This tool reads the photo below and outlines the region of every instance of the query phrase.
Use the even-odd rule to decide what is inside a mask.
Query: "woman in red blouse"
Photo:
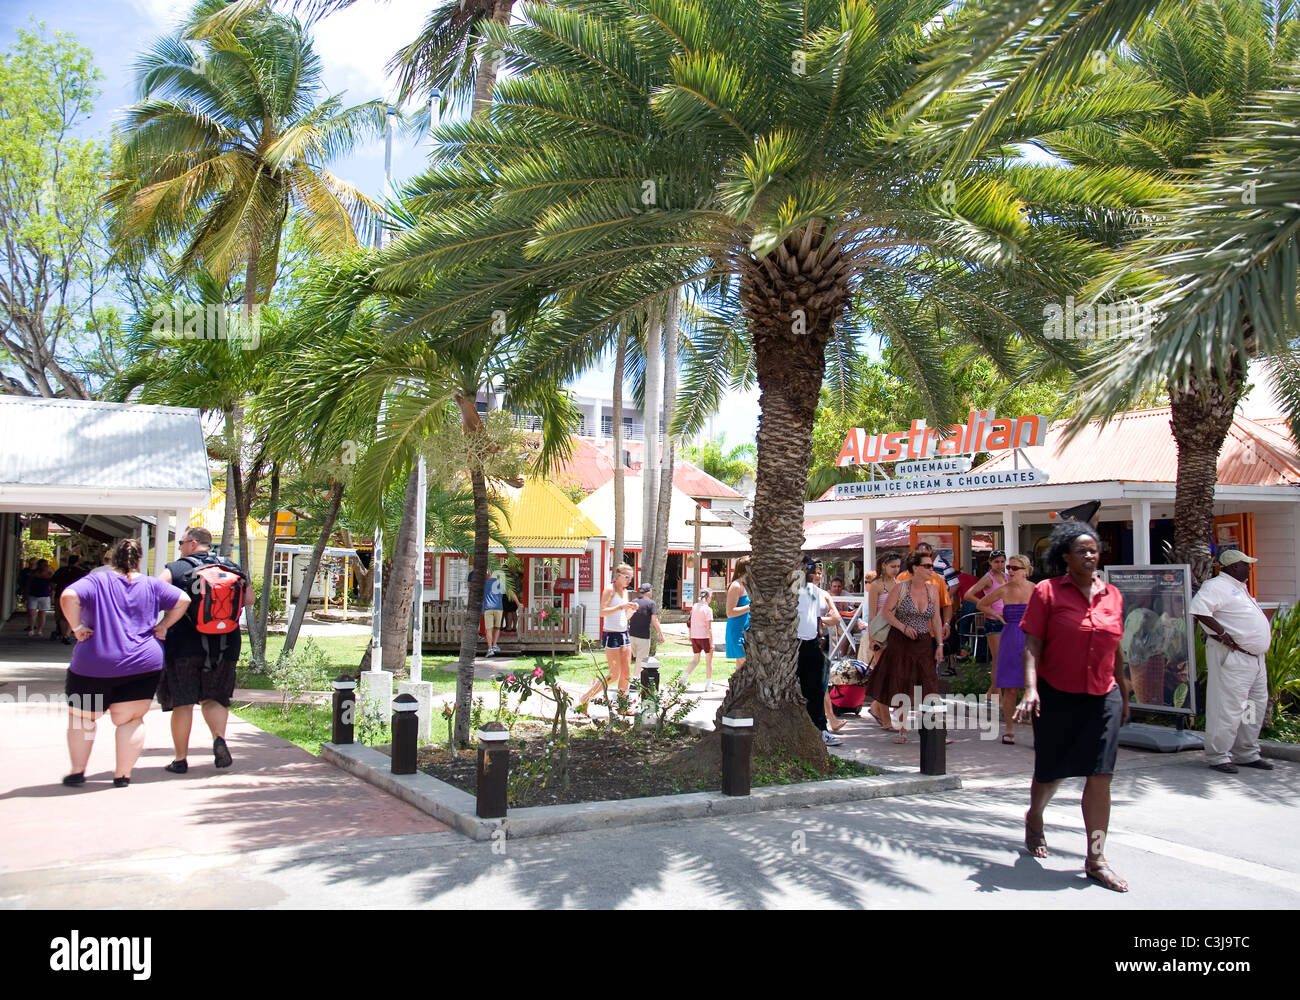
[[[1087,838],[1086,877],[1114,891],[1127,892],[1129,886],[1108,865],[1103,854],[1110,813],[1110,787],[1117,754],[1119,728],[1129,718],[1129,693],[1120,647],[1123,630],[1122,596],[1098,577],[1099,545],[1094,528],[1076,521],[1065,521],[1052,532],[1048,556],[1053,567],[1065,573],[1037,583],[1020,624],[1026,638],[1024,657],[1025,694],[1016,711],[1016,721],[1032,720],[1035,745],[1035,766],[1031,789],[1031,804],[1025,818],[1026,847],[1034,857],[1047,857],[1043,812],[1063,777],[1086,777],[1082,803]]]

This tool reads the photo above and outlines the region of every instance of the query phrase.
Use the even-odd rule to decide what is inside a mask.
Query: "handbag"
[[[887,642],[892,625],[882,611],[874,616],[868,625],[868,633],[872,641],[879,645],[883,645]]]

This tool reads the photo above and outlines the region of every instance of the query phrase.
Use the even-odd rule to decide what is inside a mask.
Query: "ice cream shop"
[[[923,537],[963,572],[982,573],[991,548],[1032,556],[1037,576],[1044,574],[1047,539],[1061,512],[1093,502],[1104,566],[1171,563],[1177,455],[1167,407],[1123,412],[1105,423],[1091,423],[1067,444],[1063,425],[1036,415],[1001,419],[988,412],[972,412],[963,424],[935,430],[918,419],[907,430],[871,435],[857,429],[848,433],[839,464],[864,466],[868,473],[860,481],[842,484],[804,509],[807,526],[835,536],[841,549],[859,540],[865,569],[875,568],[878,527],[910,519],[909,544]],[[1292,604],[1300,592],[1300,452],[1282,417],[1250,418],[1237,415],[1218,459],[1213,547],[1234,546],[1259,559],[1249,583],[1263,605]],[[972,469],[972,456],[981,453],[989,457]],[[895,462],[889,475],[880,466]]]

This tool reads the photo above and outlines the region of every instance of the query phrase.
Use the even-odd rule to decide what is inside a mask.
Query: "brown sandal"
[[[1035,832],[1030,826],[1027,817],[1025,823],[1025,846],[1031,856],[1037,858],[1048,858],[1048,847],[1043,828]]]
[[[1105,861],[1098,863],[1088,863],[1085,868],[1085,873],[1088,879],[1110,890],[1123,893],[1129,891],[1128,883],[1117,875]]]

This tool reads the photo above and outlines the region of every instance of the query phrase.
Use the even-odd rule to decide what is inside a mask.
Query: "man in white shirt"
[[[1217,771],[1236,774],[1240,766],[1272,771],[1273,765],[1261,757],[1259,735],[1267,707],[1267,682],[1265,655],[1271,643],[1271,628],[1266,616],[1249,592],[1246,584],[1251,564],[1258,561],[1236,549],[1225,549],[1219,553],[1220,574],[1206,581],[1192,600],[1191,612],[1205,630],[1208,678],[1204,748],[1208,766]]]
[[[842,741],[829,732],[825,709],[825,660],[819,640],[820,625],[842,620],[829,595],[816,584],[821,572],[820,564],[805,558],[803,569],[805,580],[798,593],[798,615],[797,636],[799,640],[797,671],[801,691],[805,699],[810,717],[821,733],[825,743],[830,746],[839,745]]]

